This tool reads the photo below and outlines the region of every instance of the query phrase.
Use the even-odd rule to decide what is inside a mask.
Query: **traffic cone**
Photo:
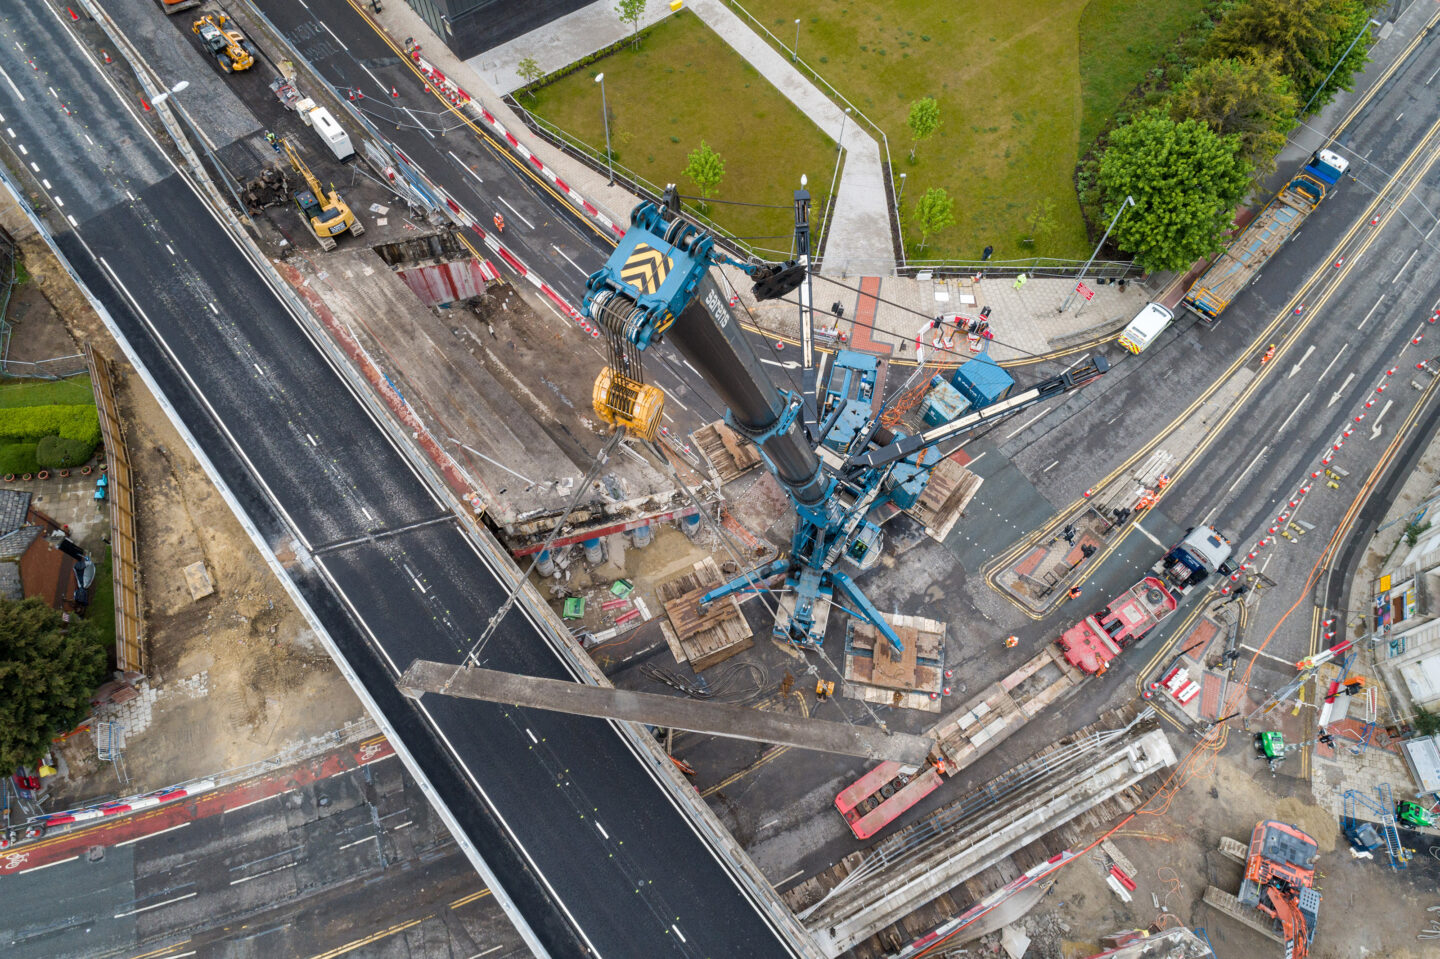
[[[150,112],[152,108],[148,101],[142,96],[141,99],[143,110],[146,112]]]
[[[392,98],[398,99],[399,95],[396,87],[392,85],[391,94]]]
[[[71,7],[67,7],[67,11],[69,14],[73,22],[79,22],[80,19],[77,13]]]
[[[103,49],[101,51],[103,59],[106,64],[112,64],[113,61],[109,54],[107,50]]]

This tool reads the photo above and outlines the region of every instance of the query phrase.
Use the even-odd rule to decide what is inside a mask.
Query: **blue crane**
[[[701,609],[729,595],[760,589],[759,583],[781,574],[794,597],[793,610],[777,619],[773,633],[798,645],[817,648],[824,639],[816,617],[821,604],[840,599],[884,636],[897,655],[903,648],[899,638],[845,567],[864,572],[879,560],[884,536],[873,516],[888,506],[907,510],[920,499],[934,467],[966,433],[1096,379],[1109,369],[1100,355],[1056,377],[923,432],[909,435],[883,426],[875,409],[876,357],[848,349],[816,362],[808,304],[808,192],[796,190],[796,259],[780,263],[743,262],[725,254],[706,231],[679,216],[679,202],[672,189],[662,206],[644,201],[631,212],[630,227],[605,265],[589,277],[583,311],[610,340],[610,363],[596,382],[595,411],[606,421],[652,442],[659,430],[664,393],[643,381],[641,362],[644,351],[667,338],[722,400],[727,426],[752,441],[794,507],[796,522],[789,555],[717,586],[701,598]],[[780,298],[802,286],[801,391],[779,389],[771,379],[709,270],[720,263],[735,266],[750,276],[757,300]]]

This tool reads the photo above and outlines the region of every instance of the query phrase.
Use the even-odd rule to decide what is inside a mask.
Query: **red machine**
[[[1088,616],[1065,631],[1058,641],[1069,663],[1087,674],[1100,675],[1107,671],[1110,661],[1118,657],[1124,648],[1142,637],[1178,607],[1178,599],[1158,577],[1148,575],[1098,613]]]
[[[1252,907],[1269,916],[1279,925],[1285,941],[1287,959],[1305,959],[1314,936],[1321,896],[1313,887],[1318,845],[1314,839],[1294,826],[1276,821],[1263,821],[1255,827],[1249,847],[1244,879],[1237,897],[1242,905]]]

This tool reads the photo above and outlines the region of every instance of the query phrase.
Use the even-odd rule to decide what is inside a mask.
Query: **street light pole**
[[[1363,35],[1367,32],[1370,26],[1381,26],[1380,22],[1373,19],[1368,19],[1358,32],[1344,52],[1331,69],[1322,83],[1312,95],[1300,112],[1300,117],[1306,115],[1311,105],[1328,83],[1338,68],[1345,60]]]
[[[796,35],[794,47],[792,49],[792,62],[798,62],[798,44],[800,33],[801,20],[797,18],[795,21],[796,29]]]
[[[602,72],[596,75],[595,81],[600,84],[602,92],[602,117],[605,132],[607,168],[609,179],[609,185],[613,186],[615,182],[611,154],[611,144],[608,123],[608,107],[605,94],[604,81],[604,73]]]
[[[232,175],[213,152],[207,139],[202,135],[176,97],[176,112],[194,137],[199,141],[206,155],[215,167],[237,207],[240,214],[248,217],[248,210],[236,192]],[[189,81],[180,79],[176,84],[152,98],[152,105],[156,106],[184,91],[190,86]]]
[[[906,183],[907,174],[902,172],[900,175],[900,184],[899,193],[897,197],[897,208],[903,200],[903,194]]]
[[[1136,202],[1132,195],[1128,195],[1113,218],[1089,259],[1083,268],[1076,286],[1067,297],[1058,312],[1064,313],[1068,308],[1084,278],[1120,217],[1129,206],[1133,206]]]

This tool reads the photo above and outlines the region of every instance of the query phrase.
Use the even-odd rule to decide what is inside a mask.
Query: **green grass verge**
[[[42,405],[94,405],[94,400],[91,381],[87,374],[63,380],[43,380],[29,379],[0,381],[0,409]]]
[[[90,590],[90,599],[86,617],[95,627],[97,640],[109,650],[114,646],[116,633],[116,618],[111,549],[109,545],[104,545],[103,554],[98,551],[92,556],[98,566],[95,579]]]
[[[956,201],[956,225],[930,240],[923,257],[977,259],[984,245],[995,245],[997,259],[1040,255],[1081,259],[1091,252],[1073,182],[1076,160],[1091,142],[1081,137],[1087,115],[1102,119],[1155,63],[1143,53],[1152,42],[1158,51],[1178,33],[1176,11],[1196,9],[1196,0],[1036,0],[1022,5],[980,0],[742,0],[742,5],[778,38],[777,47],[788,51],[800,17],[799,55],[888,134],[895,173],[905,172],[905,236],[919,238],[908,218],[915,200],[929,187],[945,187]],[[910,103],[926,95],[938,98],[943,122],[938,134],[919,146],[915,164],[908,161],[910,142],[906,121]],[[1019,242],[1030,233],[1025,216],[1048,200],[1053,203],[1054,230],[1029,248]],[[1082,30],[1095,38],[1082,73]],[[1108,62],[1104,54],[1117,49],[1125,55]]]
[[[725,161],[725,174],[715,199],[782,206],[782,210],[711,203],[708,215],[727,231],[760,248],[788,251],[793,227],[792,202],[802,174],[807,175],[817,218],[830,187],[837,155],[833,141],[690,12],[683,11],[654,26],[638,51],[626,48],[574,72],[518,100],[527,109],[603,153],[605,141],[600,92],[593,77],[603,71],[606,97],[611,114],[610,134],[616,161],[660,187],[674,181],[685,195],[698,195],[694,185],[682,176],[689,153],[704,139]]]

